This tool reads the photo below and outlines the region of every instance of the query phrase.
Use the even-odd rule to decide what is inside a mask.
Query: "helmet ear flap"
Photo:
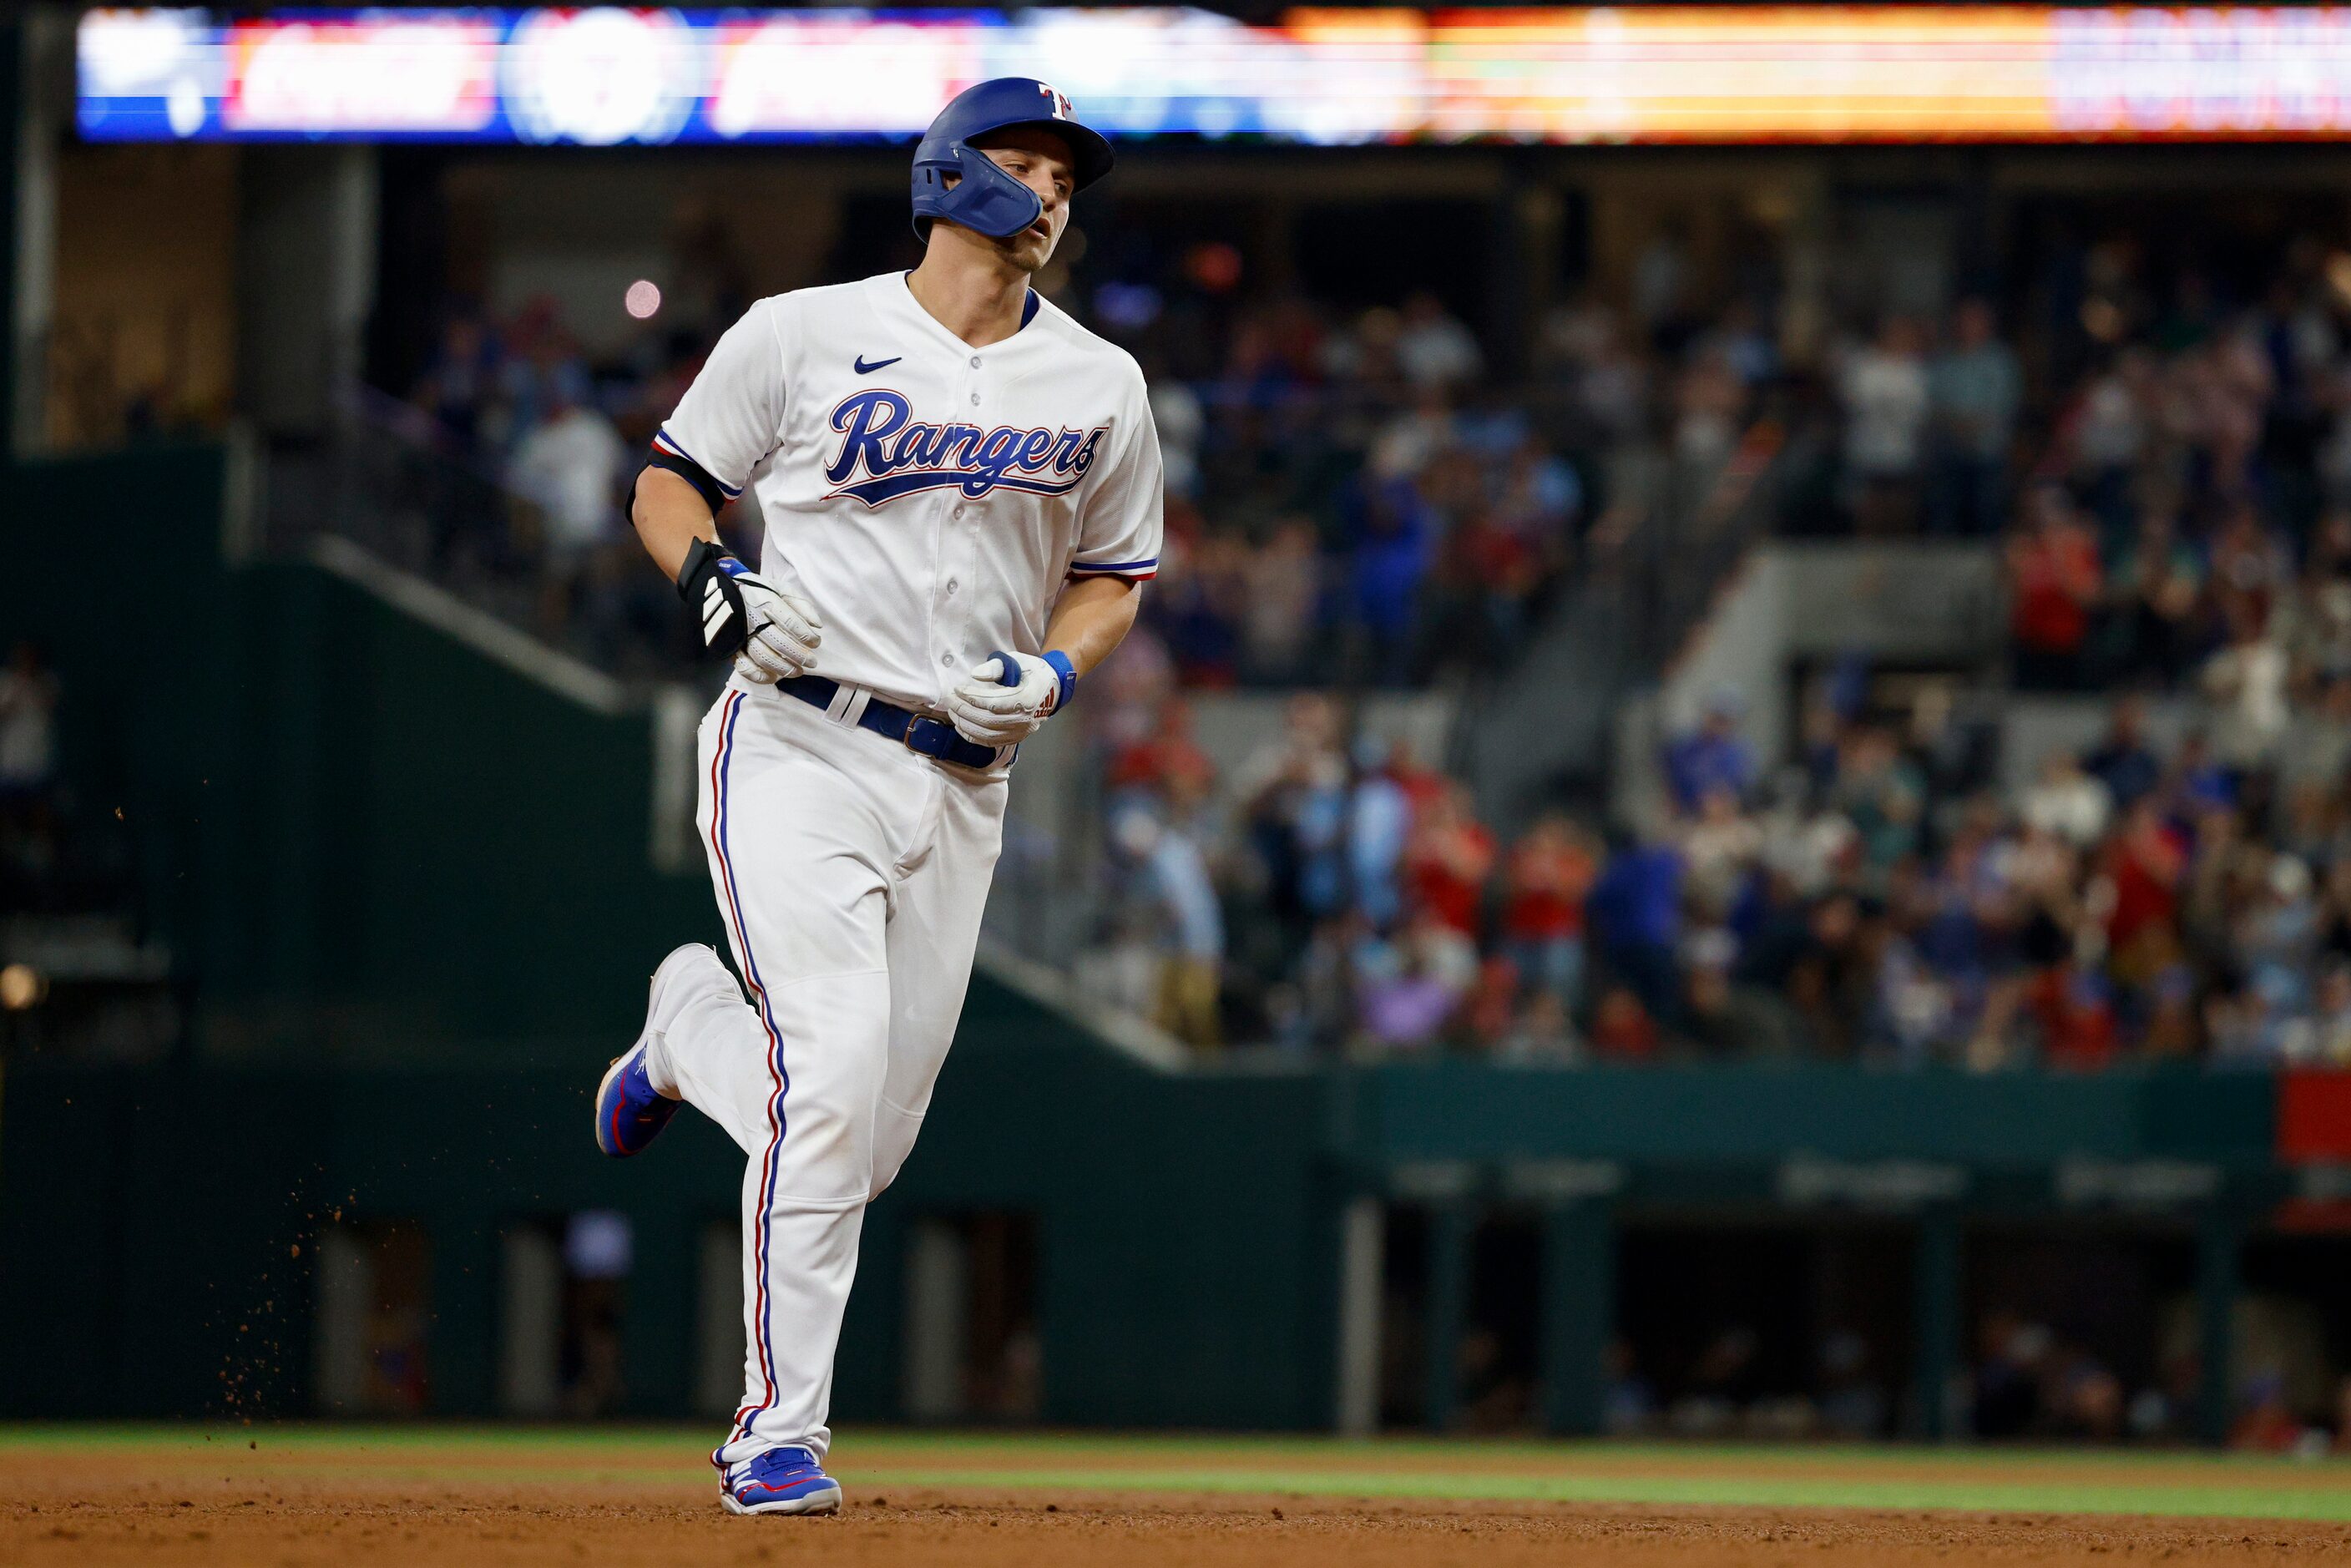
[[[1035,193],[1003,171],[983,152],[958,140],[941,146],[926,141],[918,152],[914,169],[914,225],[918,237],[927,240],[928,220],[942,218],[991,237],[1008,238],[1036,222],[1043,208]],[[948,190],[945,176],[952,172],[960,177],[954,188]]]

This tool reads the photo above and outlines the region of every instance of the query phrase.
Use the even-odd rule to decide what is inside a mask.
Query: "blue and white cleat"
[[[722,1507],[733,1514],[830,1514],[839,1511],[843,1498],[840,1484],[823,1471],[811,1449],[789,1446],[772,1448],[732,1468],[721,1491]]]
[[[610,1157],[626,1157],[642,1152],[668,1124],[683,1103],[661,1095],[650,1082],[645,1058],[652,1039],[667,1027],[674,1006],[684,994],[679,982],[704,963],[727,976],[714,951],[705,946],[690,943],[673,951],[657,968],[651,981],[646,1025],[632,1047],[613,1061],[601,1081],[596,1098],[596,1136],[599,1148]]]

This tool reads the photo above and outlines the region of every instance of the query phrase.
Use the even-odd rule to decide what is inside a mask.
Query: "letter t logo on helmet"
[[[1066,142],[1071,152],[1074,188],[1081,191],[1109,172],[1115,159],[1109,142],[1101,133],[1077,121],[1071,99],[1037,78],[1008,77],[978,83],[959,94],[940,111],[915,150],[911,180],[913,225],[918,238],[927,241],[931,221],[943,219],[998,239],[1011,236],[1036,221],[1042,207],[1034,193],[995,164],[973,141],[1000,131],[1029,125],[1045,127]]]

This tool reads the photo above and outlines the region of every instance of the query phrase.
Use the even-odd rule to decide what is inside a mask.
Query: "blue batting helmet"
[[[931,220],[943,218],[992,237],[1009,237],[1036,221],[1042,208],[1035,193],[970,145],[976,139],[1016,126],[1039,125],[1061,136],[1071,149],[1075,190],[1082,190],[1109,172],[1114,158],[1106,138],[1074,120],[1071,100],[1043,81],[1010,76],[979,83],[956,95],[937,115],[915,150],[912,175],[913,224],[918,238],[927,240]],[[953,190],[946,183],[948,173],[960,176]]]

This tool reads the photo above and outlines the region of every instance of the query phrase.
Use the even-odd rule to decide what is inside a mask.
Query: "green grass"
[[[894,1488],[946,1489],[1041,1500],[1098,1492],[1279,1495],[1326,1500],[1427,1500],[2155,1515],[2351,1522],[2351,1464],[2184,1451],[1746,1446],[1248,1437],[932,1433],[853,1430],[836,1440],[835,1467],[854,1491],[869,1496]],[[709,1486],[703,1429],[622,1426],[580,1427],[106,1426],[0,1426],[0,1477],[12,1456],[117,1455],[165,1467],[183,1462],[411,1483],[554,1479],[657,1488]]]
[[[1066,1469],[1049,1471],[843,1468],[865,1486],[999,1488],[1025,1492],[1114,1490],[1287,1495],[1301,1498],[1534,1502],[1728,1505],[1804,1509],[1940,1510],[1998,1512],[2137,1514],[2351,1521],[2351,1495],[2323,1490],[2283,1491],[2263,1488],[1998,1482],[1960,1479],[1891,1481],[1823,1477],[1812,1481],[1746,1477],[1577,1475],[1571,1461],[1549,1474],[1450,1474],[1423,1477],[1332,1469]]]

